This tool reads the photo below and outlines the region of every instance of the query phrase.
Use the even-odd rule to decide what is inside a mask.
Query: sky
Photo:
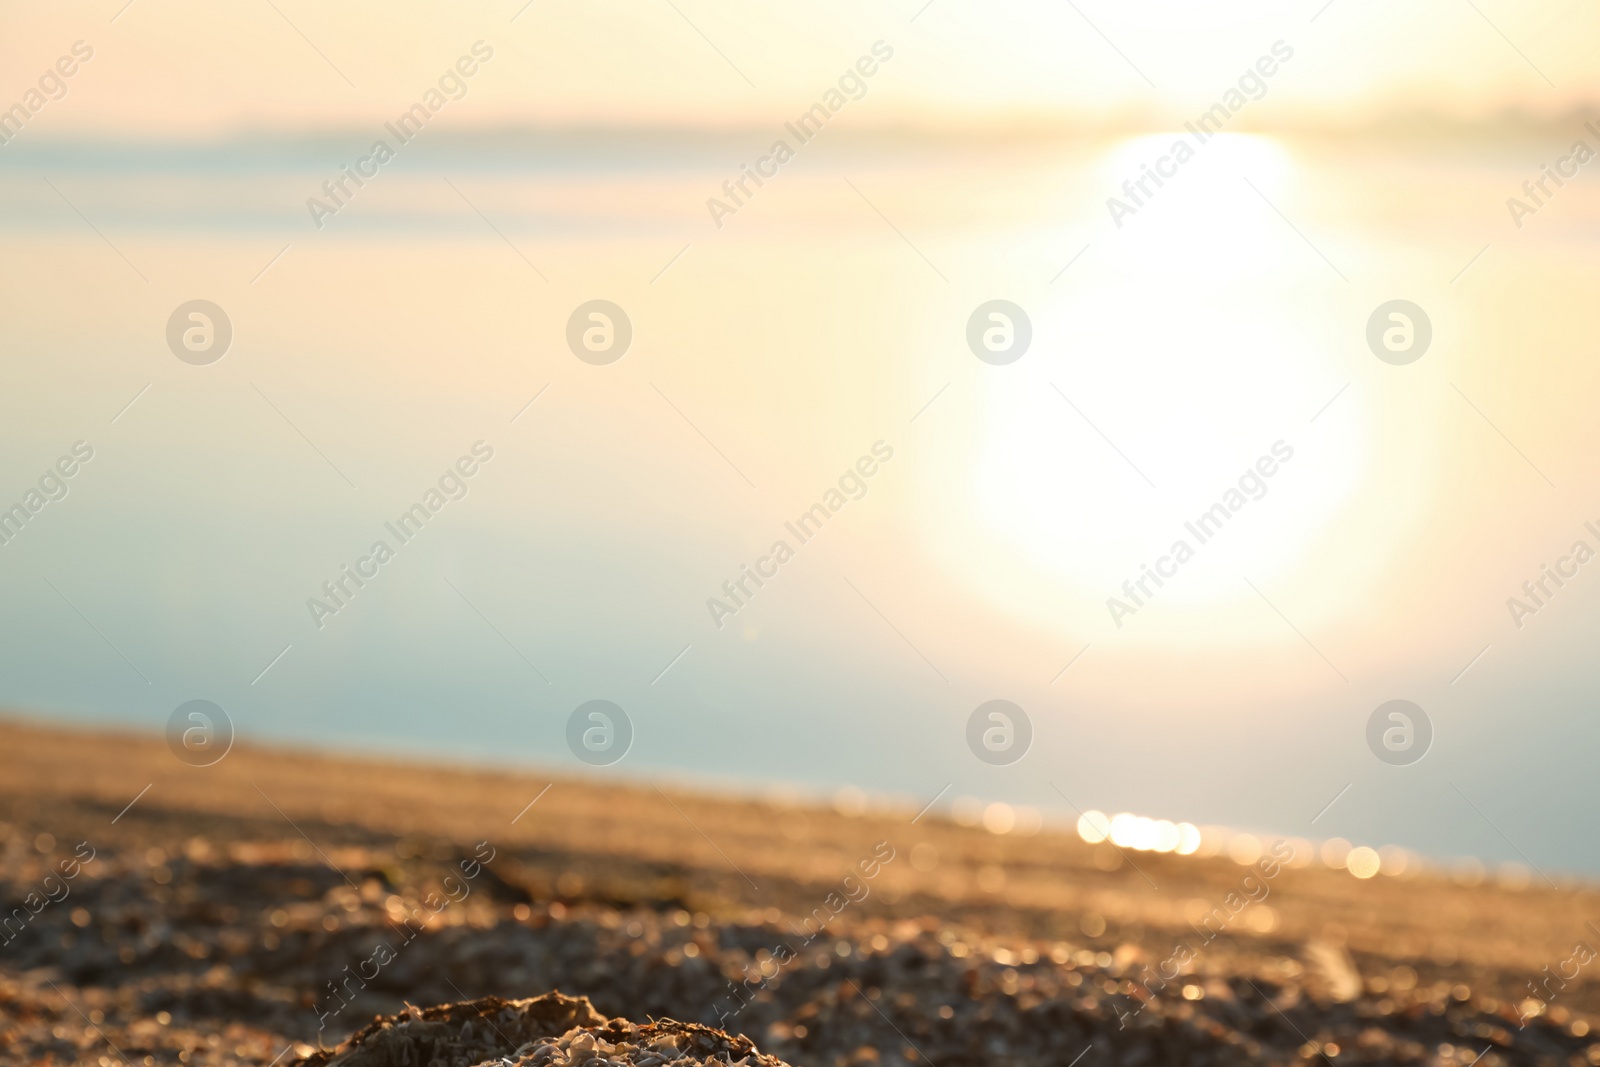
[[[1070,818],[1075,806],[1600,872],[1600,845],[1584,834],[1600,570],[1545,578],[1600,521],[1592,302],[1600,210],[1589,169],[1553,186],[1595,92],[1596,15],[1583,4],[1151,4],[732,5],[701,2],[340,6],[136,1],[9,11],[0,100],[18,99],[81,40],[88,57],[0,152],[0,508],[22,500],[82,441],[95,455],[0,553],[0,704],[31,714],[160,730],[186,700],[216,701],[247,740],[414,753],[750,789],[784,783],[907,798],[991,797]],[[323,591],[480,443],[494,456],[344,604]],[[628,708],[636,738],[624,760],[593,771],[566,740],[569,715],[596,698]],[[966,740],[974,709],[1001,698],[1027,709],[1033,746],[1011,765],[987,763]],[[1367,733],[1378,708],[1402,698],[1425,709],[1434,738],[1418,761],[1389,763]],[[574,347],[595,299],[624,309],[633,341],[618,361],[594,363]],[[193,300],[223,309],[232,345],[210,364],[183,359],[178,340]],[[1021,308],[1031,341],[1008,363],[979,354],[995,306]],[[855,70],[871,71],[814,138],[786,127]],[[1201,140],[1183,126],[1259,70],[1225,132]],[[1428,338],[1407,361],[1380,350],[1396,307]],[[442,82],[444,94],[421,135],[401,139],[387,126]],[[793,551],[763,585],[727,592],[781,540]],[[846,495],[814,538],[788,529],[831,492]],[[1418,112],[1478,124],[1451,134],[1391,122]],[[1230,516],[1214,536],[1190,529],[1220,503]],[[363,164],[381,137],[395,158]]]
[[[1280,39],[1295,54],[1252,114],[1253,121],[1352,125],[1388,112],[1430,111],[1471,120],[1519,108],[1550,114],[1593,101],[1600,84],[1592,53],[1600,16],[1585,3],[1442,0],[1386,5],[1333,1],[1122,4],[921,0],[861,5],[836,0],[763,6],[710,0],[473,3],[442,10],[422,3],[322,5],[262,0],[226,10],[195,0],[110,0],[12,8],[0,54],[14,98],[80,39],[95,49],[95,58],[49,115],[53,134],[190,137],[232,130],[328,128],[386,117],[413,100],[479,39],[504,56],[475,79],[455,121],[474,126],[557,124],[736,126],[767,123],[806,106],[879,39],[895,49],[895,60],[874,85],[865,124],[978,128],[1102,122],[1132,113],[1164,116],[1210,105]]]

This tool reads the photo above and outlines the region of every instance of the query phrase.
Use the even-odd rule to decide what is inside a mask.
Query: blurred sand
[[[1598,1001],[1573,946],[1600,941],[1587,922],[1600,900],[1593,887],[1462,885],[1434,873],[1359,881],[1341,870],[1284,867],[1268,880],[1225,857],[1128,854],[1057,832],[999,836],[912,811],[859,813],[712,797],[636,785],[330,757],[239,746],[211,769],[181,765],[158,737],[65,731],[13,720],[0,725],[0,891],[10,915],[85,841],[97,857],[0,946],[0,1037],[0,1060],[66,1063],[142,1062],[267,1063],[294,1044],[336,1043],[379,1012],[478,995],[590,994],[602,1012],[642,1020],[646,1012],[726,1026],[792,1063],[874,1062],[873,1056],[983,1063],[983,1048],[1004,1048],[1013,1062],[1120,1062],[1286,1062],[1322,1054],[1378,1062],[1484,1062],[1588,1062],[1588,1021]],[[1189,921],[1264,885],[1268,895],[1238,912],[1212,940]],[[1518,1030],[1530,983],[1563,969],[1576,979],[1550,982],[1544,1017]],[[1186,975],[1152,990],[1149,972],[1178,955]],[[728,980],[761,973],[738,1011]],[[339,985],[364,960],[381,975]],[[395,961],[370,962],[386,936]]]

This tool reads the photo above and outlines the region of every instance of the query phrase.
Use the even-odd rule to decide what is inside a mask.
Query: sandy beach
[[[671,788],[310,755],[240,745],[209,769],[181,765],[158,737],[63,730],[12,719],[0,726],[5,935],[0,954],[0,1060],[41,1064],[284,1064],[336,1044],[380,1014],[491,995],[518,999],[553,991],[589,997],[600,1013],[640,1021],[663,1017],[721,1027],[791,1064],[1061,1064],[1378,1062],[1515,1064],[1600,1062],[1588,1025],[1598,1002],[1586,973],[1597,895],[1589,886],[1466,880],[1437,871],[1363,879],[1283,854],[1289,844],[1267,841],[1258,859],[1131,853],[1051,828],[1025,837],[956,825],[939,812],[849,810],[696,795]]]

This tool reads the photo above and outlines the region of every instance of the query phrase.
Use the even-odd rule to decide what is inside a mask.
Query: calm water
[[[608,774],[931,798],[942,789],[1071,815],[1069,804],[1594,872],[1600,851],[1580,823],[1597,736],[1589,710],[1600,573],[1584,566],[1515,622],[1506,602],[1600,525],[1592,412],[1599,200],[1587,175],[1558,190],[1517,229],[1505,201],[1583,131],[1554,130],[1513,142],[1212,139],[1117,227],[1105,202],[1168,152],[1175,137],[947,142],[831,131],[737,199],[723,191],[784,132],[443,135],[404,145],[317,228],[305,202],[366,154],[379,129],[298,142],[265,136],[198,145],[18,142],[0,150],[0,508],[55,494],[0,551],[0,702],[33,715],[161,729],[185,700],[216,701],[247,740],[407,752],[589,773],[566,742],[572,709],[599,698],[626,709],[635,738]],[[1364,739],[1372,709],[1398,697],[1425,708],[1435,733],[1427,758],[1408,767],[1380,763]],[[1020,763],[989,767],[967,750],[968,715],[997,697],[1027,709],[1035,737]],[[1370,313],[1394,298],[1425,308],[1433,330],[1427,354],[1404,368],[1377,360],[1364,339]],[[174,308],[199,298],[224,308],[234,334],[225,358],[201,367],[175,359],[165,335]],[[568,316],[594,298],[622,306],[634,332],[624,359],[594,367],[567,348]],[[1024,308],[1033,334],[1023,359],[993,367],[968,350],[967,318],[993,298]],[[1194,551],[1126,615],[1107,604],[1181,541]],[[1245,494],[1223,532],[1201,544],[1184,526],[1238,489]],[[48,472],[82,440],[93,456],[58,481]],[[788,527],[820,502],[829,518],[803,541]],[[434,506],[420,531],[390,529],[417,503]],[[1273,475],[1240,482],[1280,445]]]

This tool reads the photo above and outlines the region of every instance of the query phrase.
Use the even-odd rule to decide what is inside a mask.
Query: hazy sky
[[[502,0],[449,7],[414,2],[313,5],[300,0],[247,0],[222,6],[189,0],[101,0],[47,5],[8,5],[0,38],[0,99],[15,100],[78,39],[96,52],[39,124],[38,136],[81,132],[194,134],[221,127],[318,127],[386,118],[421,95],[476,40],[497,50],[455,109],[455,123],[765,123],[804,109],[880,38],[896,50],[852,122],[990,125],[1036,116],[1091,120],[1137,108],[1178,114],[1213,102],[1278,39],[1295,51],[1253,109],[1252,119],[1351,122],[1385,110],[1434,109],[1471,115],[1519,105],[1546,111],[1594,98],[1600,79],[1593,57],[1600,34],[1600,12],[1576,0],[1374,3],[1357,0],[1108,3],[1103,0],[978,3],[967,0],[904,0],[865,4],[828,0],[762,5],[721,0]]]
[[[562,725],[582,701],[619,700],[640,727],[623,773],[855,786],[925,798],[940,789],[1062,809],[1060,786],[1084,806],[1311,834],[1600,870],[1600,845],[1586,831],[1600,581],[1587,572],[1529,621],[1509,616],[1506,601],[1600,522],[1594,294],[1600,211],[1590,168],[1521,220],[1505,204],[1583,133],[1573,120],[1502,141],[1312,139],[1244,133],[1251,125],[1360,122],[1417,108],[1484,116],[1569,109],[1595,87],[1596,15],[1578,3],[1295,4],[1053,4],[737,5],[698,0],[466,6],[114,0],[5,10],[0,106],[22,99],[76,44],[94,51],[0,150],[0,505],[20,500],[79,438],[97,457],[0,557],[0,699],[7,707],[160,728],[185,700],[218,701],[249,739],[425,749],[575,768]],[[326,627],[307,602],[479,438],[497,450],[475,487]],[[732,625],[709,618],[706,602],[881,439],[896,456]],[[726,220],[707,214],[711,198],[882,40],[866,90]],[[1127,220],[1107,203],[1171,150],[1174,129],[1225,94],[1282,41],[1253,102]],[[477,46],[461,95],[324,221],[307,204]],[[1130,619],[1109,603],[1236,485],[1254,498]],[[1030,709],[1037,747],[1013,768],[980,762],[963,732],[974,707],[1001,697]],[[1104,137],[923,146],[872,133],[896,122],[982,131],[1035,120],[1103,126]],[[1377,706],[1400,697],[1425,706],[1438,741],[1415,767],[1385,763],[1364,732]],[[570,316],[596,297],[626,308],[636,335],[623,361],[596,367],[570,347]],[[223,308],[235,332],[225,359],[197,367],[175,349],[167,325],[195,298]],[[971,347],[970,316],[998,297],[1031,315],[1032,349],[996,366]],[[1374,349],[1369,324],[1393,300],[1415,302],[1431,323],[1431,347],[1402,367]],[[463,137],[516,123],[612,124],[598,137]],[[715,137],[651,134],[647,126],[728,126]],[[1260,493],[1242,479],[1274,455],[1278,471]]]

